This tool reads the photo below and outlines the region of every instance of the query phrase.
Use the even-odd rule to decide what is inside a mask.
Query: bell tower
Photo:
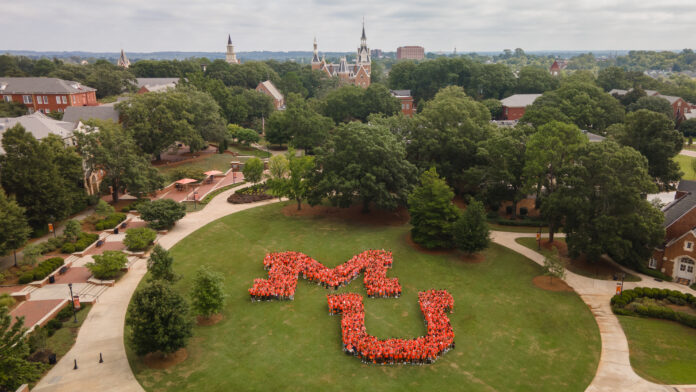
[[[236,57],[236,55],[234,51],[234,47],[231,40],[231,36],[229,35],[228,35],[228,39],[226,55],[226,62],[230,64],[239,64],[240,62]]]

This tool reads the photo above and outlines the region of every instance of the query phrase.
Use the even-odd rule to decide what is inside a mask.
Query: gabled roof
[[[279,101],[283,100],[283,96],[270,80],[266,80],[268,81],[261,82],[260,85],[264,86],[264,87],[271,95],[275,100]]]
[[[175,85],[179,83],[179,78],[137,78],[136,81],[138,88],[145,86],[153,86],[173,84]]]
[[[669,104],[673,104],[677,101],[682,99],[681,97],[658,94],[658,95],[655,96],[661,98],[665,99],[671,103]]]
[[[516,94],[501,100],[502,105],[506,107],[514,107],[512,108],[524,107],[532,105],[535,100],[543,94]]]
[[[96,89],[82,85],[77,82],[64,80],[56,78],[38,77],[0,77],[0,94],[71,94],[95,91]]]
[[[696,193],[696,181],[685,180],[681,180],[678,185],[677,190],[678,191],[685,192],[689,192]]]
[[[64,113],[63,120],[65,122],[77,123],[80,121],[87,121],[92,119],[107,120],[111,120],[118,123],[119,118],[119,114],[112,103],[107,105],[93,106],[71,106],[66,108]]]
[[[596,134],[592,133],[586,130],[582,130],[582,133],[588,137],[590,143],[591,142],[600,142],[606,139],[604,138],[606,137]]]
[[[55,120],[39,112],[36,112],[32,114],[13,118],[0,118],[0,140],[4,132],[18,124],[20,124],[37,139],[42,139],[51,134],[55,134],[64,139],[72,136],[72,132],[75,127],[74,123]],[[0,155],[5,153],[0,144]]]
[[[691,210],[696,206],[696,193],[688,193],[680,198],[675,200],[663,208],[662,210],[664,214],[665,218],[663,225],[666,228],[670,226],[674,223],[685,214]]]
[[[391,94],[396,97],[411,97],[411,91],[409,90],[390,90]]]

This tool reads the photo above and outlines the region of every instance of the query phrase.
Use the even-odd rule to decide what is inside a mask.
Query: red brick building
[[[274,106],[276,110],[280,110],[285,108],[284,96],[280,92],[269,79],[268,81],[260,82],[256,88],[256,91],[263,93],[271,97],[274,102]]]
[[[553,64],[551,66],[549,70],[552,76],[558,76],[560,75],[562,70],[564,70],[567,66],[567,61],[563,60],[555,60]]]
[[[691,285],[696,281],[696,253],[695,249],[696,239],[696,181],[681,181],[675,196],[675,200],[663,208],[665,219],[663,225],[666,231],[665,240],[662,245],[654,250],[652,256],[648,262],[648,267],[659,271],[673,278],[676,282]]]
[[[410,90],[390,90],[392,95],[400,100],[401,106],[401,110],[404,115],[408,117],[412,117],[415,112],[416,107],[415,109],[414,100],[411,95]]]
[[[97,106],[96,89],[82,85],[78,82],[62,80],[57,78],[35,77],[0,77],[0,95],[4,101],[12,101],[24,104],[30,113],[39,112],[46,114],[53,112],[63,112],[69,106]]]
[[[519,120],[524,114],[527,106],[534,104],[532,103],[542,94],[516,94],[501,100],[503,109],[502,120]]]
[[[403,46],[397,48],[397,60],[407,59],[412,60],[421,60],[425,58],[425,52],[423,47],[419,46]]]
[[[371,80],[371,54],[366,42],[364,23],[363,25],[361,40],[361,44],[357,51],[357,55],[355,63],[349,64],[344,56],[338,64],[332,63],[327,63],[325,59],[319,57],[317,41],[315,37],[313,56],[311,63],[312,70],[317,70],[325,72],[328,77],[338,77],[340,84],[351,84],[365,88],[369,87]]]

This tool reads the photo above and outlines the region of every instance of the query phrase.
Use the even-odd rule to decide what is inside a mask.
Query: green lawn
[[[486,261],[479,264],[464,263],[457,255],[437,255],[418,253],[406,241],[409,226],[370,226],[347,223],[331,218],[307,217],[287,217],[279,211],[283,204],[275,204],[234,214],[212,223],[194,233],[174,247],[175,271],[185,277],[174,286],[185,295],[190,290],[193,273],[199,265],[206,264],[226,274],[226,288],[229,296],[222,323],[208,327],[196,327],[188,349],[190,358],[175,367],[164,371],[149,369],[133,353],[126,338],[129,360],[137,378],[147,391],[267,391],[362,390],[389,391],[419,390],[430,391],[583,391],[593,378],[599,360],[600,340],[597,326],[588,308],[575,293],[543,291],[532,284],[532,278],[542,273],[540,267],[519,255],[496,245],[486,252]],[[366,365],[341,351],[340,316],[329,316],[326,300],[328,290],[303,280],[299,282],[294,301],[251,302],[247,290],[256,278],[267,277],[261,262],[266,252],[292,250],[304,252],[328,266],[341,264],[357,253],[370,248],[394,251],[394,267],[387,274],[400,279],[404,294],[398,299],[365,299],[366,323],[369,333],[382,338],[394,337],[409,338],[424,335],[426,331],[418,304],[417,292],[429,289],[447,289],[456,301],[450,317],[456,336],[456,348],[429,366],[382,366]],[[361,277],[339,292],[365,293]]]
[[[246,146],[239,144],[234,144],[227,147],[229,151],[236,152],[241,155],[246,156],[255,156],[261,158],[269,158],[271,153],[264,151],[260,150],[250,146]]]
[[[76,313],[78,321],[76,325],[73,317],[72,317],[63,323],[63,327],[57,330],[52,337],[47,338],[47,347],[57,354],[58,359],[65,355],[75,343],[79,329],[88,315],[91,305],[82,304],[83,309]]]
[[[159,170],[159,172],[165,176],[167,180],[171,180],[169,177],[175,170],[196,170],[201,173],[212,170],[218,170],[224,172],[230,169],[230,162],[234,160],[244,161],[248,158],[238,158],[228,154],[216,154],[208,154],[202,159],[201,159],[175,166],[173,165],[164,165],[155,167]]]
[[[626,316],[618,316],[629,343],[631,365],[638,374],[645,378],[659,383],[672,384],[696,384],[696,333],[696,329],[685,326],[672,321]]]
[[[696,174],[692,166],[692,162],[694,158],[688,156],[682,155],[677,155],[674,159],[679,165],[680,169],[684,174],[681,179],[688,180],[696,180]]]

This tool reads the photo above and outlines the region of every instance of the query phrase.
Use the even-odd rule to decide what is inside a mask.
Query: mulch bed
[[[362,205],[355,205],[348,208],[341,208],[337,207],[320,205],[312,207],[306,204],[302,204],[302,210],[297,210],[297,203],[290,203],[282,209],[284,215],[290,217],[312,217],[333,218],[353,223],[382,226],[386,225],[391,226],[399,226],[408,222],[410,218],[407,209],[402,207],[392,211],[372,210],[367,213],[362,213]]]
[[[155,369],[166,369],[171,367],[182,362],[187,359],[188,355],[186,348],[182,348],[177,351],[165,357],[162,353],[149,353],[143,358],[143,362],[150,368]]]
[[[574,290],[564,281],[556,277],[542,276],[538,276],[533,279],[533,284],[537,287],[544,290],[558,292],[571,292]]]
[[[197,325],[202,326],[209,326],[214,325],[218,323],[223,320],[223,315],[221,314],[215,314],[208,318],[206,318],[201,316],[197,316]]]
[[[227,202],[234,204],[244,204],[256,202],[265,200],[274,199],[274,196],[266,194],[255,194],[251,195],[245,194],[240,194],[234,193],[228,197]]]

